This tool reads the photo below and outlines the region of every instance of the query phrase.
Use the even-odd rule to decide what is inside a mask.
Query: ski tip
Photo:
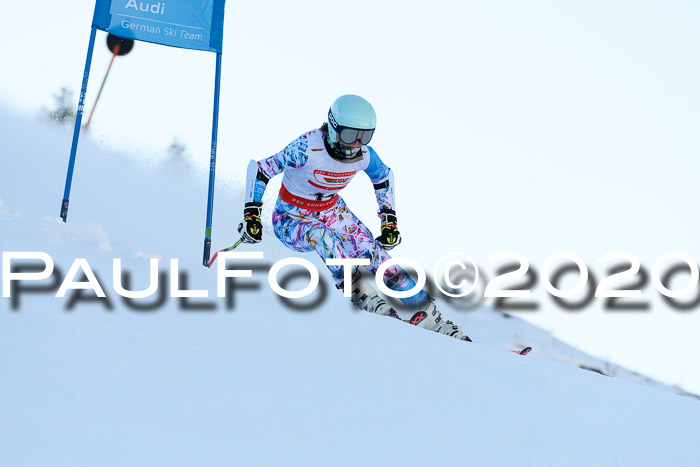
[[[532,347],[528,347],[530,346],[526,347],[521,350],[510,350],[510,352],[516,353],[520,355],[527,355],[532,349]]]

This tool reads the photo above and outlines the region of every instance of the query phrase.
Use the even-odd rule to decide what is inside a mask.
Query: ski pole
[[[208,264],[209,269],[210,268],[212,264],[213,264],[219,253],[230,251],[238,247],[244,241],[244,237],[242,236],[236,243],[226,248],[216,251],[212,257]]]

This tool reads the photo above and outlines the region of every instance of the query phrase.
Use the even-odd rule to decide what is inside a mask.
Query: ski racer
[[[392,172],[369,144],[376,127],[376,115],[371,103],[356,95],[342,95],[331,104],[327,120],[320,128],[309,131],[293,141],[277,154],[250,164],[247,177],[244,217],[238,228],[245,243],[259,243],[262,239],[261,211],[263,194],[270,179],[283,172],[282,184],[272,217],[274,233],[283,244],[294,251],[305,252],[315,251],[325,261],[332,258],[369,258],[368,270],[374,275],[382,263],[391,258],[387,252],[401,243],[401,235],[397,227],[393,177]],[[387,303],[367,281],[363,279],[357,266],[352,267],[351,302],[363,310],[400,319],[415,325],[470,342],[459,326],[443,319],[432,298],[423,290],[411,297],[400,300],[409,310],[396,310]],[[373,183],[381,221],[381,235],[375,238],[370,231],[351,211],[338,194],[360,171],[364,171]],[[413,288],[416,284],[400,266],[393,266],[386,269],[383,282],[393,291],[405,291]],[[327,265],[338,289],[344,289],[344,266]]]

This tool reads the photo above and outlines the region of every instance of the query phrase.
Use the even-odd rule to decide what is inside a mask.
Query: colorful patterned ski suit
[[[312,130],[298,138],[278,153],[257,163],[259,172],[269,179],[283,172],[282,186],[272,217],[274,232],[283,244],[293,250],[301,252],[316,251],[324,261],[329,258],[370,258],[367,269],[375,274],[379,266],[390,257],[386,250],[377,244],[368,228],[352,213],[343,200],[337,193],[349,183],[359,170],[365,171],[373,183],[379,208],[394,209],[393,186],[389,185],[390,171],[371,147],[362,146],[362,157],[349,162],[339,161],[331,157],[324,141],[326,134],[319,130]],[[384,278],[385,284],[394,291],[403,291],[413,288],[416,284],[399,266],[392,266],[385,271]],[[412,308],[426,302],[427,296],[423,290],[411,297],[401,301]],[[257,178],[253,193],[253,201],[261,201],[267,183]],[[342,266],[327,266],[338,286],[343,283],[344,275]]]

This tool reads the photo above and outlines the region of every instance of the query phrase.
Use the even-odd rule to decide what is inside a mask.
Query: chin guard
[[[357,162],[363,160],[363,154],[362,147],[358,149],[356,153],[350,157],[346,156],[340,148],[338,143],[331,144],[327,137],[323,139],[324,145],[329,155],[335,160],[344,163],[348,163]]]

